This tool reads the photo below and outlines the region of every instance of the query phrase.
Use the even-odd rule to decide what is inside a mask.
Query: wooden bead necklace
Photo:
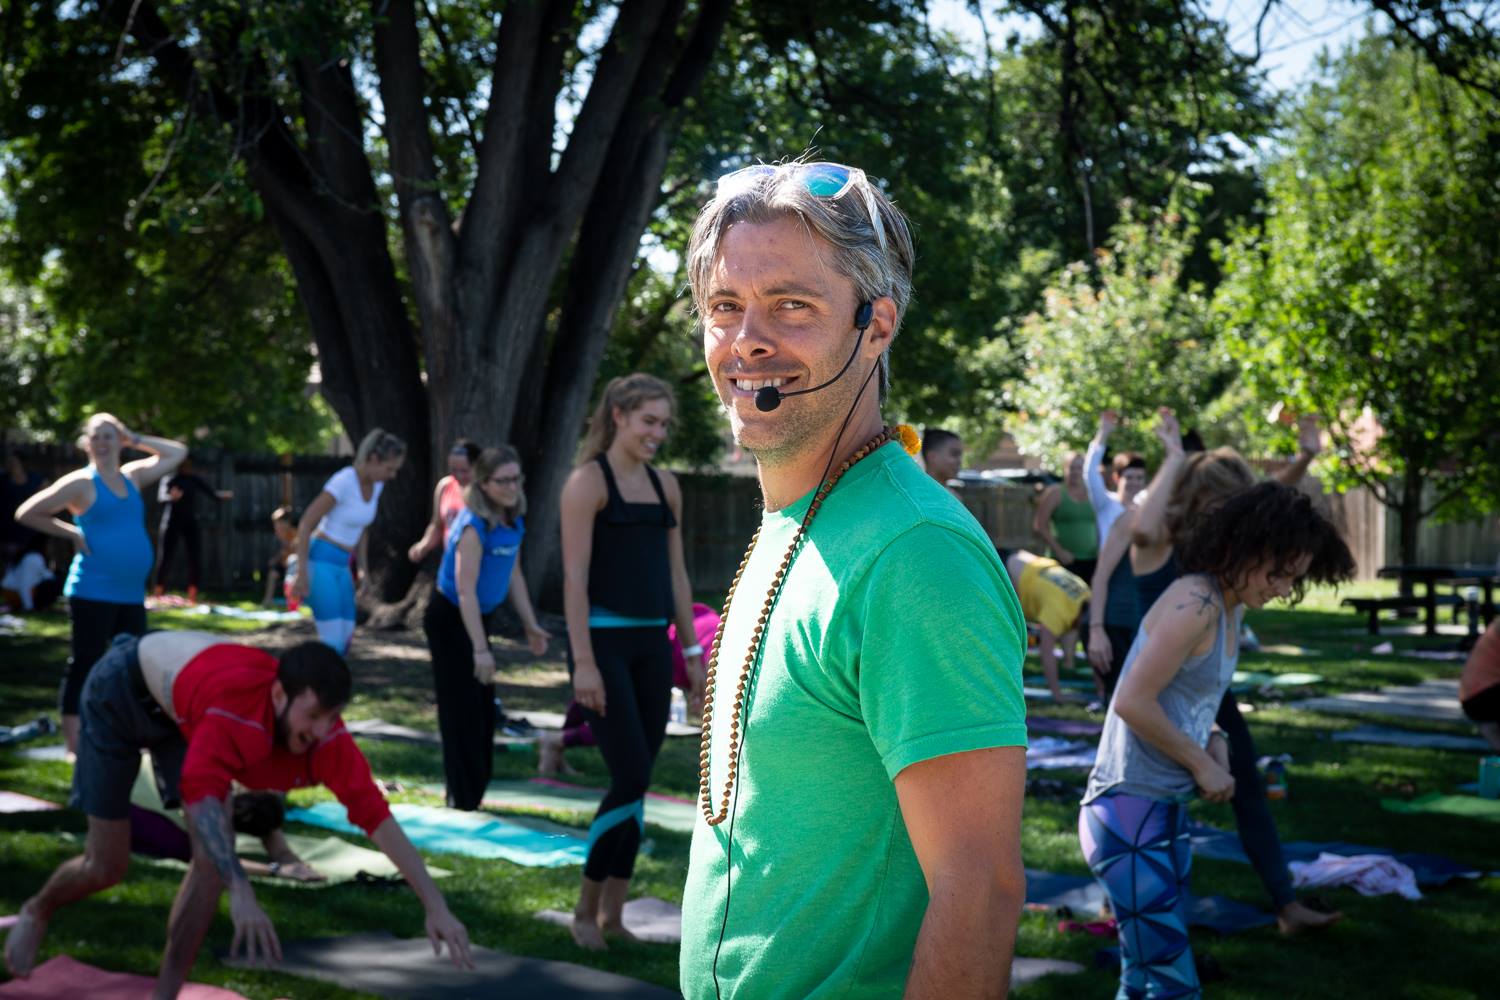
[[[747,690],[756,664],[766,626],[784,580],[815,515],[836,484],[852,466],[895,437],[893,430],[886,428],[854,453],[819,487],[775,575],[755,626],[748,651],[741,669],[736,690],[729,731],[727,775],[720,809],[716,816],[712,810],[710,783],[710,738],[715,697],[717,665],[729,612],[739,584],[758,541],[760,529],[756,531],[739,566],[726,599],[714,641],[705,679],[699,787],[701,807],[708,826],[718,826],[728,817],[739,762],[740,728]]]

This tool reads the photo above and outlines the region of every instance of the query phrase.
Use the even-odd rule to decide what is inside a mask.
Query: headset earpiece
[[[869,326],[873,318],[873,305],[871,301],[866,301],[859,304],[856,311],[854,322],[854,326],[862,331]]]

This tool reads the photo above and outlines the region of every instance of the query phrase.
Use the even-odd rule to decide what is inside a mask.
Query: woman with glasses
[[[408,558],[413,563],[420,563],[443,544],[456,517],[464,508],[464,491],[472,482],[473,468],[482,450],[475,442],[462,437],[454,443],[447,457],[447,474],[438,481],[434,490],[431,519],[421,538],[408,549]]]
[[[550,634],[538,624],[521,569],[519,554],[524,532],[525,499],[519,454],[508,445],[482,450],[473,466],[473,477],[463,492],[464,505],[448,530],[443,557],[423,621],[434,673],[448,806],[469,811],[478,807],[491,777],[496,711],[493,687],[496,666],[484,620],[508,595],[523,624],[530,649],[536,656],[545,653]]]
[[[296,546],[296,575],[292,584],[292,596],[310,605],[320,640],[342,654],[347,651],[356,625],[355,583],[350,561],[356,560],[362,574],[367,566],[367,529],[375,518],[384,484],[394,478],[404,462],[406,446],[402,439],[376,427],[362,439],[351,465],[343,468],[330,477],[299,522]]]
[[[681,635],[696,636],[680,529],[682,499],[675,477],[650,466],[668,431],[675,403],[669,386],[653,376],[637,373],[609,381],[594,412],[576,466],[561,492],[561,516],[565,607],[574,693],[612,777],[589,832],[589,850],[572,925],[574,941],[588,950],[604,950],[606,933],[629,938],[621,917],[644,824],[644,797],[669,718],[673,665],[667,627],[674,620]],[[683,650],[695,693],[703,687],[703,647],[695,641]]]

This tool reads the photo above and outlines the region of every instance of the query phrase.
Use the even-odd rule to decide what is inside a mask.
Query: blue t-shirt
[[[507,597],[510,579],[524,533],[524,518],[518,516],[513,527],[502,523],[490,529],[484,520],[466,508],[456,516],[447,535],[444,554],[438,573],[438,590],[456,605],[459,601],[456,579],[456,549],[463,532],[471,526],[478,535],[482,548],[482,557],[476,588],[481,611],[488,614]]]
[[[122,498],[113,493],[95,470],[92,474],[96,497],[89,509],[75,519],[90,549],[89,554],[77,553],[71,563],[64,590],[67,597],[121,604],[140,604],[144,603],[146,583],[154,563],[154,550],[145,526],[145,508],[140,493],[128,476],[124,476],[126,495]]]

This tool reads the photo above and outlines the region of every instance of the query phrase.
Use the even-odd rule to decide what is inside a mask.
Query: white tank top
[[[375,483],[368,502],[363,498],[357,474],[352,466],[346,466],[334,474],[325,484],[322,491],[334,496],[335,504],[320,522],[316,531],[335,543],[352,550],[358,543],[365,528],[374,520],[384,483]]]

